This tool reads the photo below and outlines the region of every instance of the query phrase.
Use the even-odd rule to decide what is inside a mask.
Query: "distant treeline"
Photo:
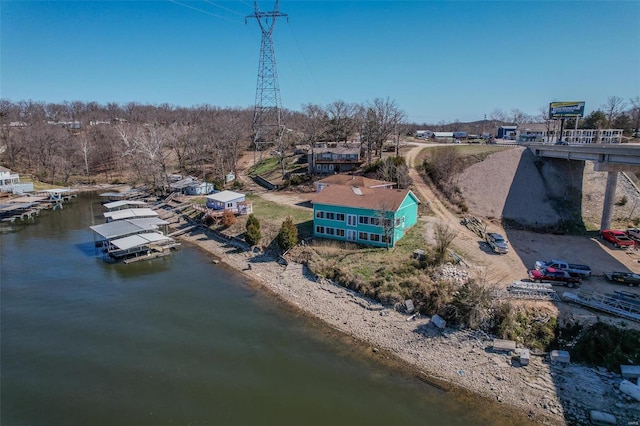
[[[189,108],[175,107],[167,104],[155,105],[82,102],[47,103],[41,102],[0,100],[0,164],[20,173],[30,173],[38,180],[54,184],[67,184],[80,181],[136,182],[160,189],[165,187],[168,173],[191,174],[210,181],[223,181],[226,173],[235,172],[239,156],[247,149],[265,149],[272,143],[281,144],[273,150],[283,157],[296,144],[313,144],[324,141],[341,142],[358,140],[371,163],[371,157],[381,152],[383,144],[389,139],[397,141],[401,135],[414,133],[415,127],[404,122],[405,116],[392,99],[374,99],[366,104],[350,104],[340,101],[324,106],[309,104],[303,106],[301,112],[281,110],[279,132],[284,136],[280,139],[268,134],[255,138],[253,108],[222,108],[209,105],[202,105]]]

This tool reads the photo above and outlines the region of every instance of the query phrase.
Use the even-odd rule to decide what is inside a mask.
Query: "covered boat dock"
[[[105,203],[104,206],[108,211],[116,211],[134,208],[139,208],[147,205],[147,203],[143,201],[135,200],[119,200],[121,201],[116,201]]]
[[[127,209],[105,212],[104,215],[108,223],[127,219],[150,218],[158,217],[158,213],[153,210],[149,208],[133,208],[131,209]]]
[[[166,236],[169,222],[158,218],[139,218],[137,219],[128,219],[110,222],[108,223],[90,226],[94,232],[94,236],[98,235],[102,238],[96,241],[109,241],[114,239],[137,234],[152,232],[160,232]]]

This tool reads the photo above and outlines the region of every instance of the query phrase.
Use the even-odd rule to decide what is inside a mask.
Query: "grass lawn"
[[[270,157],[265,159],[264,159],[253,166],[248,170],[248,174],[253,176],[256,175],[265,175],[270,173],[280,168],[277,157]]]
[[[256,194],[246,196],[246,199],[252,203],[254,214],[261,222],[264,221],[278,226],[278,228],[287,217],[291,217],[294,223],[298,227],[299,237],[301,239],[312,236],[313,224],[313,210],[306,210],[276,203],[265,199]]]

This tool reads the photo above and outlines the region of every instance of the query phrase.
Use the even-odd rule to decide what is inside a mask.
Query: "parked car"
[[[622,248],[633,247],[635,244],[633,240],[623,231],[619,230],[601,230],[601,237],[606,241],[610,242],[614,247],[618,248]]]
[[[627,229],[627,235],[631,238],[640,241],[640,228],[629,228],[631,229]]]
[[[572,264],[562,260],[553,259],[548,261],[536,261],[535,268],[539,270],[550,267],[555,269],[564,270],[568,272],[571,276],[578,277],[583,279],[591,277],[591,270],[588,265],[576,264]]]
[[[619,283],[625,284],[631,287],[636,286],[640,286],[640,274],[637,274],[629,272],[604,272],[607,279],[614,282]]]
[[[496,233],[486,233],[486,240],[493,252],[502,254],[506,254],[508,251],[508,243],[506,239],[500,234]]]
[[[540,270],[536,269],[529,270],[528,273],[530,279],[535,282],[549,282],[553,284],[557,284],[564,285],[570,288],[581,284],[581,279],[577,277],[573,277],[566,271],[556,269],[549,267]]]

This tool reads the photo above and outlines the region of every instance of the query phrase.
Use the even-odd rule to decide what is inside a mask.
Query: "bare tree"
[[[400,148],[401,136],[405,135],[409,132],[410,132],[412,126],[406,123],[400,122],[396,127],[393,133],[394,133],[395,141],[395,155],[398,156],[400,155],[399,150]]]
[[[367,149],[367,164],[371,164],[373,150],[379,156],[382,150],[382,146],[396,128],[403,120],[405,116],[404,112],[400,110],[396,103],[389,98],[384,99],[376,98],[373,102],[369,103],[366,107],[364,118],[364,133],[366,137]]]
[[[413,184],[413,180],[410,175],[409,167],[405,164],[401,164],[403,165],[398,166],[396,170],[396,178],[397,184],[399,189],[403,189],[407,188]]]
[[[382,200],[379,204],[376,210],[374,219],[376,223],[373,223],[381,228],[382,236],[382,240],[385,244],[386,249],[388,250],[392,241],[393,241],[395,231],[394,212],[390,204],[387,200]]]
[[[640,96],[635,96],[634,98],[630,98],[630,102],[632,106],[629,111],[629,114],[631,118],[634,132],[633,136],[638,137],[638,132],[640,132]]]
[[[511,110],[511,121],[516,125],[525,123],[529,121],[529,116],[525,113],[516,108],[515,108]]]
[[[189,126],[177,123],[172,123],[167,127],[168,133],[167,145],[173,152],[178,162],[178,169],[182,172],[186,171],[186,157],[193,139],[189,133]]]
[[[443,261],[447,250],[457,235],[458,231],[451,227],[447,223],[439,222],[435,225],[434,231],[434,235],[436,243],[436,247],[435,249],[437,258],[439,261]]]
[[[490,119],[494,122],[505,122],[507,118],[506,114],[499,108],[495,108],[490,115]]]
[[[324,138],[324,136],[327,132],[329,119],[325,110],[319,105],[309,103],[302,106],[304,117],[302,128],[305,136],[305,140],[309,143],[311,147],[314,147],[316,143]]]
[[[326,112],[328,129],[327,130],[333,141],[338,142],[347,142],[349,138],[356,132],[356,121],[355,117],[357,112],[357,106],[353,104],[349,104],[341,100],[339,100],[329,104],[326,108]]]
[[[84,165],[84,169],[85,175],[87,179],[87,183],[91,182],[90,181],[89,164],[90,140],[90,139],[86,133],[83,133],[76,138],[79,146],[80,152],[81,153]]]
[[[621,98],[616,96],[612,96],[607,99],[607,101],[602,107],[603,111],[605,114],[607,122],[607,127],[611,128],[612,125],[616,118],[622,114],[626,106],[625,101]]]

